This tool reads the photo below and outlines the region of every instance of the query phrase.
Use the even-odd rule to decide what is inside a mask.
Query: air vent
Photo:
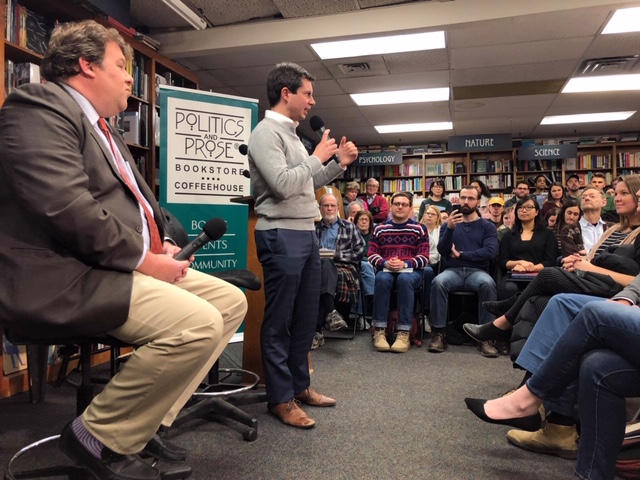
[[[576,76],[595,76],[615,74],[625,74],[640,73],[640,55],[634,55],[632,56],[609,57],[590,59],[583,61],[577,71]]]
[[[351,74],[369,72],[372,70],[368,62],[358,62],[356,63],[337,64],[337,66],[342,73],[347,74]]]

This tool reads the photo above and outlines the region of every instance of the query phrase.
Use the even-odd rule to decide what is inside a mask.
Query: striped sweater
[[[391,219],[378,225],[373,231],[370,239],[368,252],[369,262],[377,269],[382,269],[388,259],[396,257],[408,263],[409,268],[422,269],[429,265],[429,238],[426,227],[410,219],[406,223],[396,224]]]

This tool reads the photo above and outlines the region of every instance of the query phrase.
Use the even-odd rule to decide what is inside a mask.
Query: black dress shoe
[[[137,455],[124,455],[118,454],[105,447],[102,451],[102,458],[97,458],[76,438],[70,422],[63,430],[59,440],[59,448],[69,457],[79,465],[92,473],[98,480],[160,480],[160,472],[145,462]]]
[[[493,419],[487,416],[485,412],[484,406],[487,400],[471,398],[465,398],[465,402],[467,406],[477,417],[486,422],[495,424],[511,426],[518,429],[534,432],[541,428],[541,418],[539,413],[529,416],[518,418],[514,418],[498,420]]]
[[[504,330],[497,327],[491,322],[483,325],[479,325],[468,323],[463,324],[463,329],[470,337],[479,342],[492,341],[492,340],[501,341],[509,341],[511,337],[511,330]]]
[[[147,444],[140,454],[141,457],[152,457],[163,461],[172,463],[185,461],[187,457],[187,450],[167,440],[156,434]]]
[[[522,292],[517,292],[516,294],[504,300],[498,301],[488,301],[482,302],[482,307],[487,311],[497,316],[501,316],[505,314],[515,303],[517,299]]]

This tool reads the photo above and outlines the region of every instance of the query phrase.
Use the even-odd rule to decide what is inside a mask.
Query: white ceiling
[[[316,77],[314,114],[321,116],[335,137],[345,135],[360,145],[415,145],[446,141],[449,135],[508,133],[515,138],[570,137],[588,135],[607,135],[640,130],[640,111],[626,121],[562,126],[539,126],[542,116],[640,109],[640,91],[602,94],[559,94],[560,89],[586,59],[632,55],[640,55],[640,34],[599,35],[616,8],[640,6],[640,1],[568,0],[455,0],[447,1],[359,0],[191,0],[212,26],[203,31],[193,30],[159,0],[131,0],[133,17],[151,28],[151,36],[162,42],[161,53],[187,66],[199,75],[201,89],[260,100],[261,114],[268,106],[265,89],[266,74],[274,64],[284,61],[298,62]],[[308,44],[319,40],[355,38],[436,30],[445,30],[447,49],[330,60],[321,61]],[[348,95],[354,93],[426,87],[449,87],[453,91],[451,101],[422,104],[357,107]],[[426,122],[453,122],[453,131],[379,135],[373,125]],[[370,72],[346,75],[336,65],[349,62],[367,62],[372,67]],[[301,129],[310,136],[316,135],[305,124]]]

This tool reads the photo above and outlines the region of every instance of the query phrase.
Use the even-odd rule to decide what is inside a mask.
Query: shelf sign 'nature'
[[[480,135],[450,136],[448,139],[448,150],[452,152],[467,152],[490,151],[495,151],[508,150],[512,149],[512,138],[510,134],[478,134]]]

